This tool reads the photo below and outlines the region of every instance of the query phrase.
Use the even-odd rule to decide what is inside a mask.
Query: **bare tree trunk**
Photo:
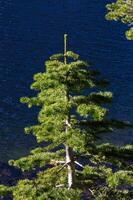
[[[73,149],[66,144],[65,143],[66,157],[67,170],[68,176],[68,189],[70,189],[75,187],[75,162],[74,158]],[[66,118],[66,135],[67,133],[71,127],[71,118],[69,113],[68,118],[67,120]],[[69,103],[69,95],[67,92],[66,98]]]
[[[65,144],[66,156],[66,161],[68,173],[68,189],[74,188],[75,186],[75,163],[74,159],[73,150],[72,148]],[[67,64],[67,55],[66,57],[67,49],[67,34],[65,34],[64,37],[64,64]],[[70,114],[68,114],[66,121],[66,133],[67,133],[69,128],[71,127],[70,118]],[[66,99],[69,103],[70,98],[69,100],[69,90],[67,90],[66,93]]]
[[[66,159],[68,174],[68,189],[74,188],[75,186],[75,165],[73,153],[72,147],[71,149],[70,147],[66,145],[65,147],[66,149]]]

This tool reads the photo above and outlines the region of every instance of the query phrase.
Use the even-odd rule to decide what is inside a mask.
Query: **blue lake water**
[[[29,88],[32,81],[33,74],[44,70],[44,61],[52,54],[63,51],[63,33],[69,33],[69,45],[70,49],[75,51],[80,54],[84,59],[89,60],[93,63],[94,68],[99,69],[105,77],[106,77],[110,80],[111,84],[108,89],[114,92],[114,100],[111,109],[111,116],[117,118],[125,120],[133,121],[133,42],[126,40],[124,33],[127,28],[127,26],[120,23],[106,21],[104,16],[106,12],[105,5],[112,0],[104,0],[100,1],[96,0],[91,1],[85,0],[53,0],[37,0],[39,1],[31,0],[0,0],[0,161],[4,162],[12,158],[17,158],[25,154],[36,145],[35,139],[31,136],[25,136],[23,133],[23,128],[28,125],[34,123],[36,119],[36,109],[29,110],[26,106],[19,103],[19,98],[33,93]],[[110,141],[119,144],[133,144],[133,130],[125,130],[106,136],[106,142]]]

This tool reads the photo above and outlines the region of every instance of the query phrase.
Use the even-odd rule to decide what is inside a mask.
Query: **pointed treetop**
[[[67,41],[68,35],[66,34],[64,34],[64,62],[66,65],[67,61],[66,55],[67,51]]]

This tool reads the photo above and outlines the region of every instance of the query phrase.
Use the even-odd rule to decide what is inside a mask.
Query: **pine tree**
[[[0,186],[0,195],[3,196],[8,194],[12,194],[14,200],[67,200],[69,199],[74,200],[83,199],[84,195],[91,197],[98,200],[109,200],[111,198],[117,199],[123,195],[123,199],[127,199],[131,197],[131,192],[127,189],[122,190],[118,188],[124,184],[129,185],[133,185],[132,174],[133,167],[129,165],[129,161],[131,161],[133,153],[133,147],[129,145],[125,147],[116,147],[110,144],[98,144],[96,141],[103,133],[112,131],[118,128],[132,127],[129,123],[107,118],[108,110],[105,106],[105,104],[111,103],[113,96],[111,92],[105,91],[105,87],[108,85],[108,81],[101,79],[98,71],[91,69],[90,64],[80,59],[79,55],[71,51],[67,51],[67,36],[65,33],[64,38],[64,53],[52,55],[49,60],[45,62],[46,70],[45,72],[34,75],[34,81],[30,88],[39,91],[35,97],[25,97],[21,99],[21,103],[26,103],[28,107],[39,106],[40,110],[38,117],[38,124],[24,129],[27,135],[32,133],[36,138],[40,146],[31,151],[30,155],[15,161],[11,159],[10,164],[20,168],[24,171],[30,171],[38,169],[36,177],[31,179],[19,180],[16,186]]]
[[[130,25],[130,29],[126,32],[126,35],[127,39],[132,40],[133,40],[133,26],[132,28],[133,22],[133,0],[118,0],[114,3],[112,3],[107,5],[108,13],[106,16],[106,19],[110,20],[114,20],[116,21],[120,20],[123,23]]]

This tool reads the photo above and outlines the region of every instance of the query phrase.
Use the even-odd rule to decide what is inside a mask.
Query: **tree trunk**
[[[75,186],[75,166],[73,152],[72,148],[70,148],[70,147],[66,145],[65,147],[66,149],[66,159],[67,167],[68,173],[67,171],[68,175],[68,189],[74,188]]]
[[[67,170],[68,180],[68,189],[74,188],[75,186],[75,162],[74,158],[73,149],[66,144],[65,143],[66,157]],[[70,127],[71,129],[71,124],[70,120],[71,120],[70,116],[70,112],[68,115],[68,119],[66,119],[66,135],[69,129]],[[69,94],[67,93],[66,97],[68,102],[69,102]]]
[[[73,149],[69,147],[69,146],[65,144],[66,154],[66,161],[67,167],[68,173],[67,171],[68,177],[68,189],[74,188],[75,186],[75,164],[74,160]],[[64,37],[64,64],[67,64],[67,55],[66,57],[67,49],[67,34],[65,34]],[[69,113],[66,120],[66,134],[69,128],[70,126],[71,128],[70,119],[70,113]],[[66,99],[68,103],[70,99],[69,98],[69,92],[68,87],[66,93]],[[67,76],[66,79],[67,81]]]

